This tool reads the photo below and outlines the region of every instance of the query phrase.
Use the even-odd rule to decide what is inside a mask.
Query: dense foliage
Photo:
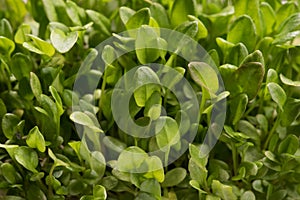
[[[300,126],[300,12],[299,1],[261,0],[169,0],[29,0],[25,3],[21,0],[0,0],[0,158],[0,198],[9,200],[64,199],[132,199],[141,200],[164,199],[249,200],[260,199],[265,200],[300,199],[300,150],[299,146]],[[111,106],[112,92],[120,78],[134,66],[145,65],[134,72],[133,79],[141,84],[129,100],[130,117],[139,125],[166,123],[158,134],[145,139],[123,133],[115,121]],[[175,69],[180,76],[164,76],[169,87],[175,87],[183,79],[188,80],[200,102],[200,113],[196,123],[191,119],[180,121],[181,116],[186,116],[188,111],[194,108],[189,105],[181,106],[176,97],[169,89],[158,84],[144,84],[146,80],[161,81],[156,72],[145,63],[158,63]],[[205,156],[200,150],[210,124],[213,106],[226,99],[226,120],[218,141],[210,153]],[[173,41],[161,38],[157,27],[178,31],[198,42],[209,54],[200,62],[190,62],[173,52],[162,51],[163,46],[175,46],[177,54],[188,55],[193,47],[186,44],[184,39]],[[105,70],[99,72],[93,68],[86,72],[90,77],[101,78],[97,88],[90,94],[83,95],[72,89],[82,63],[92,63],[97,56],[103,60]],[[188,142],[180,137],[195,129],[197,135],[180,157],[166,167],[168,160],[145,153],[161,148],[166,157]],[[97,44],[113,36],[118,40],[112,45],[107,45],[101,52],[96,50]],[[101,145],[118,156],[106,165]],[[119,53],[127,50],[129,44],[140,48],[118,57]],[[115,34],[137,28],[141,29],[125,37]],[[225,91],[220,92],[218,72],[224,81]],[[97,139],[101,136],[106,143],[99,144]],[[211,70],[212,60],[218,70]],[[182,92],[182,96],[188,99],[190,94]],[[91,79],[86,79],[84,83],[89,86]],[[92,140],[93,149],[87,143]],[[132,156],[131,151],[140,156]],[[79,135],[80,130],[86,137]],[[80,106],[74,108],[74,102]],[[160,116],[164,111],[167,116]]]

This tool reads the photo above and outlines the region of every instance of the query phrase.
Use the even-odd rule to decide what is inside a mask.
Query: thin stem
[[[168,159],[170,151],[170,147],[169,147],[166,152],[165,155],[164,165],[166,170],[168,170]]]
[[[281,113],[279,110],[279,113],[275,122],[271,130],[270,131],[268,136],[264,144],[263,148],[264,150],[268,148],[267,147],[270,141],[278,126],[281,120],[280,117]]]
[[[103,81],[103,82],[101,86],[101,96],[99,101],[99,108],[101,108],[103,96],[102,95],[104,95],[104,93],[106,85],[106,74],[104,70]],[[98,115],[98,119],[101,120],[102,116],[102,110],[99,110]]]
[[[233,142],[231,143],[232,153],[233,167],[234,175],[237,175],[238,162],[238,158],[237,149]]]

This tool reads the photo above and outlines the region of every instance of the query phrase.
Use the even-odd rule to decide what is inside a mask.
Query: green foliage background
[[[299,146],[300,124],[300,12],[299,1],[259,0],[155,0],[123,0],[28,0],[26,4],[21,0],[0,0],[0,159],[0,198],[8,200],[65,199],[134,199],[138,200],[167,199],[249,200],[260,199],[265,200],[300,199],[300,151]],[[184,76],[202,98],[201,108],[202,114],[199,124],[186,124],[187,129],[198,128],[197,136],[187,152],[168,167],[163,168],[160,160],[144,153],[165,143],[164,137],[155,137],[148,140],[139,140],[122,133],[115,123],[111,113],[110,100],[113,87],[121,76],[134,66],[150,62],[157,62],[174,68]],[[90,96],[80,99],[72,90],[77,71],[88,54],[97,54],[94,47],[113,34],[139,27],[149,30],[153,27],[173,29],[189,36],[205,48],[217,66],[224,81],[226,92],[210,101],[203,97],[219,86],[214,83],[206,86],[202,79],[207,75],[206,69],[195,74],[195,69],[204,69],[205,63],[190,64],[173,54],[166,52],[140,50],[127,54],[113,62],[116,52],[126,48],[126,43],[137,40],[136,45],[143,47],[157,39],[155,33],[146,36],[146,40],[135,38],[119,38],[120,42],[115,47],[107,46],[101,57],[109,64],[98,89]],[[155,104],[164,105],[168,115],[169,126],[163,132],[167,138],[177,138],[178,128],[174,124],[179,116],[184,114],[176,102],[176,98],[165,90],[150,85],[135,92],[131,102],[131,117],[141,123],[157,119],[161,108],[150,109]],[[199,147],[203,142],[210,116],[210,106],[224,98],[228,98],[226,124],[217,144],[207,157],[200,157]],[[84,141],[80,140],[75,129],[74,122],[80,125],[90,134],[106,134],[106,140],[117,153],[121,153],[119,159],[111,163],[112,168],[104,166],[104,158],[100,151],[89,151]],[[121,172],[122,168],[130,170],[147,165],[148,173],[137,173]],[[81,103],[86,109],[72,112],[72,98]],[[126,152],[140,152],[145,156],[135,159],[127,156]],[[90,113],[97,114],[102,130],[96,127]],[[176,141],[167,147],[176,149],[180,141]],[[97,101],[96,107],[91,103]],[[165,45],[160,41],[157,45]]]

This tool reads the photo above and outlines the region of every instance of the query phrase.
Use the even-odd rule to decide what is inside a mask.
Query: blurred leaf
[[[1,54],[6,56],[9,57],[10,57],[11,53],[14,51],[15,47],[15,45],[13,41],[5,37],[1,36],[0,37],[0,52]]]
[[[154,179],[149,179],[145,180],[141,185],[141,189],[139,189],[143,192],[145,192],[151,195],[156,197],[156,199],[160,199],[161,197],[161,188],[158,182]]]
[[[298,150],[299,146],[299,140],[297,136],[293,135],[289,135],[279,144],[278,149],[278,153],[287,153],[293,155],[294,155],[297,150]]]
[[[286,42],[287,41],[291,40],[297,36],[300,35],[300,14],[298,13],[291,15],[283,21],[279,28],[278,33],[275,37],[275,40],[272,42],[275,44],[282,44]]]
[[[3,18],[0,21],[0,36],[3,36],[9,39],[12,39],[13,37],[13,31],[10,23],[7,19]]]
[[[188,20],[188,15],[196,15],[196,2],[193,0],[175,0],[173,3],[170,16],[172,25],[175,26],[179,25]]]
[[[247,191],[243,193],[241,197],[241,200],[256,200],[256,198],[253,192],[251,191]]]
[[[128,22],[128,21],[136,12],[130,8],[128,7],[122,6],[124,7],[120,7],[119,10],[119,14],[122,21],[124,25]]]
[[[290,126],[296,119],[300,114],[300,100],[296,99],[288,98],[283,108],[283,111],[281,117],[281,122],[283,126]]]
[[[150,8],[151,15],[158,23],[161,28],[168,28],[170,25],[170,21],[167,13],[165,9],[161,4],[154,2],[153,2],[149,8]]]
[[[2,126],[2,130],[6,138],[11,139],[17,134],[17,126],[20,121],[19,117],[14,114],[10,113],[7,113],[3,116],[1,126]]]
[[[31,29],[30,25],[26,24],[22,24],[18,29],[14,37],[15,42],[19,44],[24,44],[22,43],[27,42],[31,39],[28,36],[29,33],[30,35]]]
[[[285,84],[291,86],[300,87],[300,81],[293,81],[290,79],[289,79],[282,74],[278,75],[280,76],[280,80]]]
[[[13,165],[9,163],[4,163],[2,164],[1,165],[1,170],[2,174],[6,181],[10,184],[15,184],[17,180],[17,173]]]
[[[94,185],[93,192],[93,197],[98,200],[105,200],[107,198],[107,194],[105,188],[101,185],[96,185],[95,187]]]
[[[213,193],[225,200],[233,200],[237,199],[236,195],[234,194],[231,186],[225,185],[221,183],[217,180],[213,180],[212,183],[212,189]]]

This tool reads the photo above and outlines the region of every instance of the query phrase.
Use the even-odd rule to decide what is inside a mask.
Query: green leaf
[[[280,6],[276,13],[276,26],[274,27],[276,31],[281,25],[282,27],[283,22],[287,19],[292,15],[298,11],[298,4],[297,6],[296,2],[287,2]]]
[[[55,101],[56,106],[58,111],[59,116],[61,116],[62,115],[64,111],[62,101],[60,96],[55,88],[56,87],[50,86],[49,85],[49,89],[51,94]]]
[[[128,20],[136,13],[135,11],[128,7],[123,6],[119,8],[119,14],[122,21],[124,25],[127,24]]]
[[[74,179],[70,181],[68,185],[68,192],[72,195],[77,195],[81,194],[84,190],[86,186],[86,185],[87,184],[82,181],[78,179]]]
[[[268,83],[267,86],[269,92],[273,100],[274,101],[275,101],[282,111],[287,98],[285,91],[276,83]]]
[[[17,115],[10,113],[6,113],[3,117],[1,127],[2,125],[2,130],[6,138],[11,139],[13,138],[16,133],[17,135],[17,128],[16,128],[20,121],[19,117]]]
[[[141,184],[140,189],[142,192],[145,192],[155,197],[157,198],[155,199],[160,199],[161,197],[161,187],[157,180],[153,179],[148,179],[146,180]]]
[[[263,80],[264,74],[264,68],[262,64],[258,62],[249,62],[242,64],[243,65],[238,68],[236,75],[237,75],[237,83],[238,85],[241,89],[241,91],[247,94],[249,98],[249,100],[252,100],[257,94],[261,86]]]
[[[159,118],[161,114],[162,98],[160,92],[156,92],[156,90],[150,97],[147,101],[145,105],[144,114],[144,115],[149,117],[153,120],[155,120]]]
[[[18,29],[14,37],[15,42],[19,44],[24,44],[22,43],[27,42],[31,39],[28,36],[29,33],[30,35],[31,29],[30,25],[26,24],[22,24]]]
[[[41,99],[42,91],[41,84],[38,77],[35,73],[31,72],[30,73],[30,83],[31,89],[34,95],[39,102]]]
[[[232,118],[232,123],[235,125],[243,116],[246,110],[248,103],[248,96],[245,94],[243,93],[233,98],[230,104],[230,111]]]
[[[95,125],[92,119],[85,113],[78,111],[73,112],[70,116],[70,119],[74,122],[81,125],[86,126],[94,130],[95,131],[99,132],[103,132],[99,127],[98,129],[97,125]]]
[[[40,187],[34,184],[30,184],[27,190],[26,191],[26,199],[29,200],[33,200],[37,199],[42,200],[47,200],[47,198],[43,191],[42,191]]]
[[[283,111],[281,117],[281,124],[286,127],[291,125],[296,119],[300,114],[300,100],[296,99],[288,98],[283,108]]]
[[[106,164],[105,159],[101,152],[97,151],[95,151],[91,153],[90,163],[91,167],[92,170],[96,172],[98,177],[100,178],[104,175],[105,169]]]
[[[157,198],[155,198],[150,195],[149,194],[140,192],[134,200],[154,200]]]
[[[0,53],[8,57],[10,57],[11,53],[14,51],[15,47],[15,45],[13,41],[5,37],[1,36],[0,37]]]
[[[158,22],[159,26],[160,27],[164,28],[168,28],[170,26],[170,22],[169,17],[165,9],[161,4],[154,2],[153,2],[149,8],[150,8],[151,16]]]
[[[75,31],[76,32],[72,32],[66,33],[59,29],[55,29],[51,31],[51,33],[50,38],[51,42],[56,50],[61,53],[65,53],[69,51],[74,46],[77,41],[78,37],[78,33]]]
[[[256,200],[256,198],[253,192],[251,191],[247,191],[243,193],[241,197],[241,200]]]
[[[278,149],[278,153],[287,153],[293,155],[294,155],[297,150],[298,150],[299,146],[299,140],[297,136],[293,135],[289,135],[279,144]]]
[[[134,146],[132,146],[123,150],[119,156],[118,160],[117,161],[117,169],[122,172],[134,172],[136,173],[143,162],[148,158],[148,154],[143,150],[138,147]]]
[[[229,60],[228,57],[232,49],[235,45],[235,44],[224,39],[219,37],[217,37],[216,40],[217,45],[220,47],[223,54],[224,60],[225,61]]]
[[[239,66],[246,57],[248,55],[248,51],[245,45],[241,43],[236,44],[234,47],[232,47],[230,52],[227,58],[228,62],[228,63],[232,64],[236,66]]]
[[[274,83],[278,82],[278,76],[277,72],[273,69],[269,69],[267,73],[266,82],[267,83],[276,82]]]
[[[54,47],[49,43],[33,35],[29,34],[26,34],[31,38],[32,42],[25,42],[24,41],[23,46],[30,51],[34,52],[38,54],[46,55],[50,57],[52,57],[54,55],[55,51]]]
[[[250,17],[246,15],[242,15],[242,16],[238,18],[234,21],[230,27],[230,29],[227,36],[227,40],[232,43],[236,44],[240,42],[244,44],[247,48],[249,52],[253,51],[255,46],[256,34],[255,26],[253,21]]]
[[[108,45],[106,45],[103,50],[102,53],[102,58],[107,66],[108,65],[109,65],[113,63],[116,59],[116,55],[115,50],[112,46]]]
[[[259,50],[255,50],[254,52],[246,56],[242,63],[241,62],[241,67],[244,64],[254,62],[262,63],[261,64],[263,67],[263,71],[264,69],[264,58],[261,51]],[[263,72],[264,74],[264,71]]]
[[[223,81],[225,85],[226,90],[229,91],[231,96],[235,96],[236,94],[241,93],[241,89],[237,83],[237,79],[238,77],[236,75],[238,67],[228,64],[226,64],[219,67],[219,71],[222,77]]]
[[[197,84],[209,92],[214,94],[215,93],[218,91],[219,87],[219,82],[217,74],[213,68],[207,64],[202,62],[192,62],[188,64],[189,70],[189,71],[192,78]]]
[[[198,33],[196,37],[197,41],[199,39],[206,38],[208,35],[208,31],[207,29],[201,20],[194,16],[190,15],[188,15],[188,18],[192,21],[196,21],[198,26]]]
[[[12,60],[11,71],[18,80],[20,81],[23,77],[30,78],[30,73],[33,69],[33,64],[31,60],[30,61],[30,57],[24,54],[20,53],[17,53],[13,55]]]
[[[45,152],[46,148],[45,145],[45,141],[43,136],[39,130],[37,126],[35,126],[35,127],[31,129],[27,137],[26,142],[28,146],[32,148],[36,148],[41,152]]]
[[[0,21],[0,36],[3,36],[7,38],[12,39],[13,37],[13,30],[10,23],[7,19],[3,18]]]
[[[156,132],[156,139],[158,147],[163,151],[168,151],[168,150],[171,146],[176,144],[178,143],[180,139],[180,135],[178,125],[176,121],[170,117],[166,116],[161,116],[158,120],[156,127],[155,126]]]
[[[10,184],[15,184],[17,180],[17,173],[13,165],[9,163],[5,163],[1,164],[1,172],[6,181]]]
[[[102,14],[93,10],[86,10],[86,12],[88,16],[95,25],[97,29],[98,29],[105,34],[105,35],[110,36],[111,34],[109,30],[110,24],[111,24],[109,19],[108,19]]]
[[[137,37],[135,42],[135,46],[137,57],[140,63],[143,64],[151,63],[158,59],[160,55],[160,52],[158,44],[158,36],[154,29],[149,26],[142,25],[138,30],[137,33]]]
[[[270,199],[272,199],[281,200],[286,199],[287,194],[288,194],[287,190],[283,189],[277,191],[271,194],[273,195],[270,195]]]
[[[286,85],[298,87],[300,87],[300,81],[294,81],[290,79],[289,79],[282,74],[278,75],[280,76],[280,79],[282,82],[283,83]]]
[[[246,0],[242,1],[234,1],[234,5],[235,13],[236,16],[240,16],[245,14],[252,18],[256,28],[258,37],[259,36],[261,36],[262,32],[262,26],[261,17],[260,6],[259,8],[260,1],[258,0]]]
[[[221,183],[217,180],[213,180],[212,183],[212,190],[214,194],[220,197],[225,200],[236,200],[237,198],[235,194],[234,194],[231,186],[225,185]]]
[[[197,165],[202,167],[205,168],[207,164],[208,160],[208,156],[204,156],[203,152],[202,150],[206,148],[205,145],[195,146],[197,145],[191,144],[189,146],[189,152],[191,156],[191,157],[195,162]]]
[[[142,8],[129,18],[125,26],[127,30],[136,29],[140,27],[142,25],[148,25],[150,20],[150,9],[148,8]]]
[[[145,162],[147,165],[147,173],[143,175],[145,177],[149,179],[155,178],[158,182],[163,182],[165,178],[164,171],[161,160],[157,157],[156,156],[153,156],[146,158]]]
[[[2,124],[2,120],[3,116],[7,113],[7,110],[5,104],[1,98],[0,99],[0,121]],[[0,134],[2,130],[1,128],[0,132]]]
[[[147,101],[155,91],[160,91],[160,88],[158,84],[160,83],[159,79],[155,72],[151,69],[148,67],[143,66],[138,68],[133,77],[133,79],[137,89],[134,92],[134,97],[136,102],[138,106],[143,107],[144,107]]]
[[[207,186],[207,179],[208,171],[205,166],[199,165],[199,162],[197,162],[197,158],[191,158],[189,161],[188,165],[188,169],[190,173],[191,179],[197,181],[197,182],[200,186],[205,187]]]
[[[290,16],[281,24],[279,28],[278,33],[275,37],[275,40],[272,42],[275,44],[282,44],[290,40],[291,40],[299,35],[300,35],[300,30],[299,32],[300,24],[300,14],[298,13],[297,13]]]
[[[33,172],[33,173],[37,173],[39,172],[35,169],[38,165],[38,155],[35,151],[28,147],[23,146],[15,149],[14,154],[16,161],[24,167],[29,170]]]
[[[181,183],[185,178],[187,174],[185,169],[180,167],[177,167],[167,172],[165,178],[164,182],[162,182],[162,187],[172,187],[177,185]]]
[[[262,20],[263,32],[264,35],[268,35],[272,33],[275,22],[277,22],[276,17],[276,15],[274,9],[266,2],[262,2],[260,8]]]
[[[260,137],[258,133],[256,128],[248,121],[244,120],[240,120],[237,125],[238,126],[238,130],[258,143],[260,141]]]
[[[85,19],[85,10],[81,7],[78,6],[75,2],[68,0],[67,0],[66,5],[66,11],[68,15],[68,16],[73,23],[74,24],[78,26],[82,26],[82,23],[81,21],[84,17]]]
[[[170,16],[172,25],[175,26],[176,26],[188,20],[188,15],[192,15],[196,16],[196,1],[192,0],[175,0],[173,3]]]
[[[107,198],[107,194],[105,188],[101,185],[97,185],[93,187],[93,197],[98,200],[105,200]]]
[[[45,13],[47,17],[50,22],[53,21],[58,21],[58,18],[57,13],[55,9],[54,3],[50,0],[42,0],[44,8]]]

